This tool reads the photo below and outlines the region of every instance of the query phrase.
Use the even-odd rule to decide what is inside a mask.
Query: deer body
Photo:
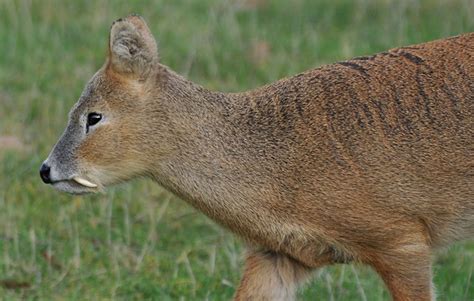
[[[362,262],[373,267],[384,280],[395,300],[430,300],[434,298],[431,286],[431,257],[434,250],[460,240],[474,237],[474,33],[351,60],[308,71],[245,93],[222,93],[209,91],[183,78],[159,63],[154,40],[142,19],[132,16],[114,23],[111,31],[109,59],[102,69],[96,74],[71,114],[69,127],[44,164],[50,169],[49,180],[56,188],[74,193],[92,192],[96,189],[140,175],[147,175],[247,241],[249,252],[243,278],[235,300],[292,300],[298,284],[307,279],[314,268],[333,263]],[[86,115],[98,111],[105,112],[102,125],[76,139]],[[92,186],[85,187],[76,180],[79,176]],[[104,154],[104,144],[109,144],[111,154]],[[57,162],[72,162],[64,168]],[[64,151],[67,144],[74,151]]]

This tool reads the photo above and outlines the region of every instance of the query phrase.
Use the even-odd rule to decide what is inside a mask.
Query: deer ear
[[[158,62],[158,54],[156,42],[144,20],[139,16],[134,15],[115,21],[112,25],[109,38],[109,65],[115,72],[136,78],[142,79],[146,79],[150,72]]]

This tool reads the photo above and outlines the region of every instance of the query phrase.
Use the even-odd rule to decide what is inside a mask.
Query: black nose
[[[47,184],[51,184],[50,171],[50,167],[47,165],[43,163],[41,166],[40,171],[40,175],[43,182]]]

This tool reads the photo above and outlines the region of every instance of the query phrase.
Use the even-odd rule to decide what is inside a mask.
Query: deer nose
[[[44,163],[41,166],[40,171],[40,175],[43,182],[47,184],[51,184],[50,171],[50,167]]]

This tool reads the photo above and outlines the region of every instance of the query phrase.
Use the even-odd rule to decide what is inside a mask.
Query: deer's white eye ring
[[[89,113],[87,117],[86,131],[88,132],[89,131],[89,127],[92,126],[96,125],[102,118],[102,114],[94,112],[90,113]]]

